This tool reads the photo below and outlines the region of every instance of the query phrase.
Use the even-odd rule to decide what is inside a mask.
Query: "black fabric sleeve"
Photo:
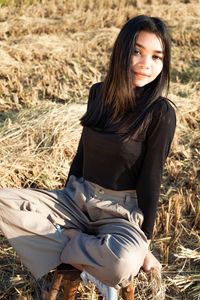
[[[153,229],[155,221],[157,208],[160,194],[160,189],[161,183],[164,164],[169,152],[171,143],[173,139],[174,134],[176,125],[176,117],[174,109],[167,101],[161,102],[163,107],[157,107],[152,114],[152,120],[149,126],[147,133],[145,145],[146,149],[144,158],[138,180],[136,188],[139,206],[142,211],[144,215],[144,220],[142,228],[148,239],[152,238]]]
[[[77,177],[78,178],[82,177],[83,173],[83,148],[82,137],[82,133],[79,141],[77,150],[72,162],[65,185],[66,186],[70,176],[73,175]]]
[[[70,176],[73,175],[79,178],[83,176],[83,147],[82,136],[82,132],[81,135],[78,145],[76,153],[74,157],[71,165],[70,168],[65,185],[66,186],[68,182]],[[93,97],[94,91],[96,84],[94,84],[90,89],[89,94],[87,106],[87,109],[85,110],[88,110],[89,106],[91,103]]]

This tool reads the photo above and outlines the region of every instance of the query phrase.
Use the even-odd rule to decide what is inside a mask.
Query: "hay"
[[[81,129],[78,118],[85,112],[89,85],[104,78],[111,49],[115,38],[125,20],[131,16],[142,13],[160,16],[167,20],[173,33],[173,45],[172,82],[169,97],[177,106],[177,129],[171,152],[166,164],[160,202],[154,234],[153,251],[163,265],[161,277],[157,274],[145,274],[141,272],[136,280],[136,299],[178,299],[197,300],[200,293],[199,273],[199,253],[200,241],[198,232],[200,216],[199,195],[198,185],[200,176],[199,156],[200,136],[199,132],[200,114],[199,98],[200,94],[199,47],[200,10],[197,1],[174,1],[170,7],[166,1],[110,1],[106,0],[62,1],[58,0],[42,1],[20,1],[21,4],[11,0],[9,6],[2,6],[0,10],[0,66],[0,167],[1,187],[38,187],[47,189],[60,188],[64,185],[69,167],[75,152]],[[4,238],[0,235],[0,299],[40,299],[40,293],[44,286],[52,277],[52,272],[37,283],[23,266],[17,256]],[[97,297],[93,287],[85,288],[81,287],[76,299],[89,299]]]
[[[51,189],[64,183],[69,166],[69,162],[71,161],[75,151],[80,134],[81,129],[79,124],[78,117],[82,115],[86,106],[76,104],[69,106],[49,103],[49,104],[38,105],[36,108],[19,112],[14,122],[9,117],[6,121],[0,132],[0,141],[1,145],[0,156],[5,158],[0,161],[0,167],[1,187],[13,186],[26,187],[34,185]]]

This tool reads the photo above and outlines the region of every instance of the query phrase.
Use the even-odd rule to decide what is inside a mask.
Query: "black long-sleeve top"
[[[156,212],[158,204],[164,163],[169,152],[171,143],[174,135],[176,124],[176,117],[174,109],[167,98],[160,97],[151,107],[148,118],[150,120],[145,130],[136,138],[133,137],[128,140],[122,138],[120,134],[111,130],[98,131],[90,127],[83,127],[81,137],[78,146],[77,152],[72,163],[68,176],[73,175],[79,178],[82,177],[105,188],[116,190],[136,190],[138,199],[138,204],[144,215],[144,220],[142,228],[148,239],[151,239],[156,216]],[[89,102],[96,100],[96,93],[93,93],[94,86],[90,89]]]

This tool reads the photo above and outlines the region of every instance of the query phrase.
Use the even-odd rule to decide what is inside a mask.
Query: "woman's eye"
[[[133,53],[135,55],[139,55],[140,54],[140,50],[135,49]]]
[[[163,58],[161,56],[153,55],[153,59],[156,60],[162,60]]]

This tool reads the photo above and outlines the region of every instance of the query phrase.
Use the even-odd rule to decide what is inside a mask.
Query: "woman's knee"
[[[123,251],[121,257],[116,257],[109,260],[112,261],[112,265],[107,263],[104,265],[104,269],[103,273],[104,277],[104,282],[109,285],[111,286],[115,286],[119,284],[123,286],[125,282],[126,283],[130,282],[132,278],[136,276],[140,270],[144,260],[144,255],[138,255],[135,251],[130,249],[129,251],[127,250]]]
[[[120,250],[121,251],[114,252],[114,249],[107,249],[108,256],[105,260],[104,270],[107,283],[107,285],[109,281],[109,285],[114,286],[121,284],[123,285],[123,282],[127,282],[127,283],[132,280],[132,278],[136,276],[140,270],[143,264],[145,255],[146,255],[146,248],[132,246],[127,248],[125,247]]]

